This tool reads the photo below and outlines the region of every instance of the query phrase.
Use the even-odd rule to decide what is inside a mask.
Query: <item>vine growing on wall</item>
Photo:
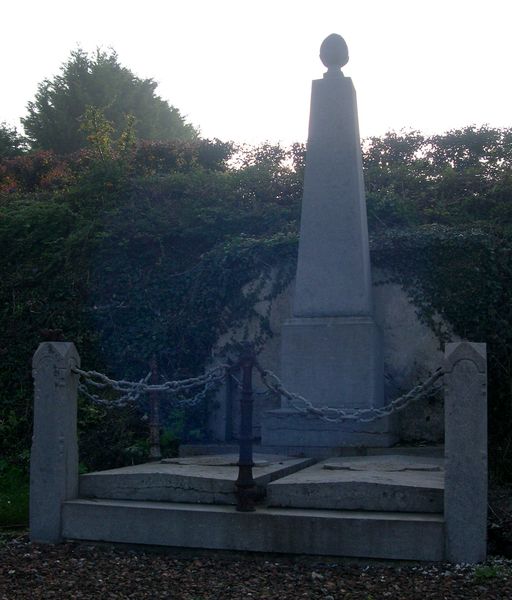
[[[441,346],[454,335],[460,338],[487,344],[489,387],[489,412],[491,463],[498,474],[508,480],[512,475],[512,459],[509,448],[512,439],[509,425],[512,410],[512,239],[496,228],[455,228],[433,225],[411,230],[394,230],[383,233],[374,239],[372,257],[375,265],[386,269],[391,281],[399,284],[405,289],[416,308],[419,318],[436,333]],[[449,331],[442,323],[449,323]]]
[[[290,282],[295,270],[305,149],[299,145],[287,150],[269,145],[241,151],[219,140],[169,143],[143,142],[118,148],[114,140],[100,157],[92,148],[66,157],[44,151],[7,158],[0,163],[0,337],[0,453],[26,462],[30,437],[32,397],[30,359],[45,330],[60,330],[65,338],[75,341],[85,366],[132,378],[146,374],[149,357],[157,353],[162,370],[168,378],[196,375],[211,358],[212,347],[224,332],[255,319],[260,343],[271,333],[265,315],[256,314],[253,307],[263,292],[269,302]],[[407,290],[421,317],[445,341],[445,332],[438,328],[437,314],[449,322],[455,335],[489,344],[490,407],[492,447],[496,462],[507,467],[512,374],[511,227],[512,156],[509,130],[468,129],[428,138],[417,134],[393,134],[367,142],[364,154],[372,260]],[[111,415],[83,403],[80,414],[82,452],[90,466],[99,467],[134,460],[130,452],[146,434],[139,416],[127,411]],[[195,415],[173,415],[182,433],[204,434],[205,415],[200,410]],[[270,291],[262,288],[268,276],[273,281]]]

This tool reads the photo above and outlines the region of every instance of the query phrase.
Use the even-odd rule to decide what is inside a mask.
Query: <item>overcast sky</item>
[[[320,43],[329,33],[340,33],[348,43],[350,60],[343,73],[352,78],[358,94],[361,136],[379,135],[391,129],[412,128],[432,134],[467,125],[512,126],[512,79],[510,75],[512,52],[512,0],[142,0],[90,0],[79,2],[72,0],[4,0],[1,5],[2,31],[0,42],[2,81],[0,120],[15,126],[41,80],[54,76],[71,51],[79,45],[86,50],[113,47],[118,53],[120,62],[140,77],[152,77],[159,83],[158,94],[175,106],[206,136],[252,143],[267,140],[288,143],[306,139],[311,79],[320,78],[325,70],[318,57]]]

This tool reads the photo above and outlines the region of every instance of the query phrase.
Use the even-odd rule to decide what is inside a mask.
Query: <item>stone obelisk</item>
[[[380,335],[373,318],[372,293],[367,222],[359,131],[355,90],[350,78],[344,76],[341,69],[348,61],[348,47],[341,36],[332,34],[322,42],[320,57],[327,70],[322,79],[313,81],[302,208],[298,261],[292,318],[285,322],[282,333],[281,378],[286,388],[303,396],[317,406],[356,408],[383,406],[383,368]],[[283,400],[282,410],[268,412],[263,422],[262,443],[272,445],[304,446],[389,445],[394,441],[387,421],[370,426],[349,422],[331,424],[314,417],[304,417],[289,409],[287,402]]]

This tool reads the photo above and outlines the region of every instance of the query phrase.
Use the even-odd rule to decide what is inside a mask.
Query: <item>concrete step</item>
[[[362,446],[367,447],[391,447],[398,442],[398,437],[394,432],[396,428],[396,414],[380,418],[370,423],[362,423],[352,420],[337,422],[329,422],[316,415],[310,414],[303,414],[291,408],[280,408],[267,411],[262,415],[261,430],[261,441],[263,445],[279,447],[280,446],[303,445],[307,448],[320,448],[329,447],[333,448]]]
[[[238,474],[238,455],[226,454],[221,456],[198,456],[186,458],[170,459],[160,462],[154,462],[86,474],[80,476],[79,496],[83,498],[93,498],[150,501],[199,503],[210,504],[236,504],[235,491],[235,484]],[[314,463],[314,459],[292,458],[284,456],[260,454],[255,457],[254,478],[259,491],[264,493],[268,484],[275,479],[285,476]]]
[[[444,522],[442,516],[429,513],[403,513],[265,508],[252,513],[242,513],[229,506],[111,500],[90,500],[81,499],[64,502],[62,515],[63,537],[67,539],[86,540],[194,548],[222,549],[240,551],[270,552],[406,560],[440,561],[444,559]]]
[[[311,457],[319,459],[342,456],[366,456],[398,454],[440,458],[444,456],[444,445],[431,445],[417,446],[399,445],[388,447],[341,446],[337,447],[318,446],[308,447],[303,445],[293,446],[274,446],[255,443],[253,449],[255,456],[262,454],[277,454],[298,457]],[[191,444],[180,444],[180,456],[187,457],[202,455],[233,454],[238,454],[238,443],[234,442],[226,442]]]
[[[444,459],[415,456],[389,456],[357,457],[330,459],[270,483],[267,488],[267,502],[268,506],[323,509],[443,513],[444,490]]]

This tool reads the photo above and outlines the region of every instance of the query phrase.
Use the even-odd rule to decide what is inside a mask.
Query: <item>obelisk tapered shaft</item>
[[[355,90],[350,79],[344,77],[339,70],[337,74],[313,82],[303,199],[298,263],[293,313],[296,317],[370,316],[372,311],[370,267],[365,199]]]
[[[321,46],[321,57],[328,70],[322,79],[313,81],[295,295],[292,317],[282,327],[281,377],[286,388],[301,395],[314,405],[336,409],[378,407],[384,403],[383,386],[383,364],[379,331],[372,316],[372,295],[366,211],[355,91],[350,79],[344,77],[340,69],[348,60],[348,51],[342,37],[332,34]],[[384,418],[372,425],[354,422],[328,423],[319,416],[304,416],[292,409],[285,398],[281,409],[267,413],[262,426],[262,440],[264,444],[297,446],[390,445],[396,439]]]

